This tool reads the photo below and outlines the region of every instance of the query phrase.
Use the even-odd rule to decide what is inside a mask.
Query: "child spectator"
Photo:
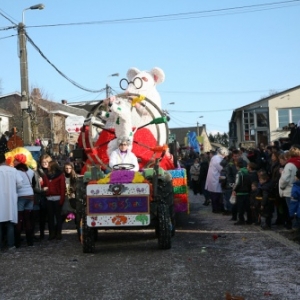
[[[257,200],[261,200],[261,225],[262,229],[271,229],[271,224],[274,208],[274,203],[275,199],[274,195],[272,195],[273,188],[273,184],[269,177],[266,173],[259,175],[259,181],[260,185],[258,193]]]
[[[250,224],[252,223],[251,216],[250,203],[251,181],[248,171],[246,167],[244,167],[244,163],[243,159],[240,158],[237,163],[237,168],[238,172],[236,176],[236,180],[233,189],[233,193],[236,197],[238,216],[239,220],[233,225],[244,225],[245,223],[244,213],[247,212],[247,223]]]
[[[252,215],[252,221],[253,221],[255,225],[260,225],[261,215],[260,216],[260,211],[261,201],[260,201],[256,199],[258,192],[258,182],[252,182],[251,186],[250,201],[250,207]]]
[[[300,215],[300,169],[298,169],[295,176],[295,182],[293,183],[291,195],[291,199],[289,207],[289,212],[291,220],[292,219],[296,217],[297,222],[298,224],[296,225],[299,225]]]
[[[251,182],[256,182],[257,184],[258,180],[257,169],[257,165],[253,162],[249,162],[247,165],[248,172],[251,179]]]
[[[280,171],[280,167],[279,156],[280,156],[279,152],[273,152],[271,155],[270,177],[271,180],[273,185],[273,191],[272,193],[275,198],[275,200],[274,204],[276,209],[276,213],[277,217],[275,221],[274,225],[282,225],[283,223],[284,217],[282,207],[282,205],[279,194],[279,189],[278,184],[279,186],[279,180],[281,175]]]

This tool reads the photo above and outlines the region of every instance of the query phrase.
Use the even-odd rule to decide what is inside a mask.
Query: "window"
[[[300,108],[288,108],[284,109],[278,109],[278,127],[281,128],[288,126],[289,123],[293,123],[297,124],[300,119]]]
[[[269,127],[268,117],[268,113],[266,112],[258,112],[257,114],[256,112],[257,122],[257,127]]]
[[[244,141],[254,141],[255,139],[254,130],[254,113],[252,112],[244,112]]]

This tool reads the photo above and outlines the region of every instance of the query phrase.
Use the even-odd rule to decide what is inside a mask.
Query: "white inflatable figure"
[[[146,97],[152,101],[161,109],[161,98],[156,88],[156,85],[162,83],[165,79],[165,75],[162,69],[156,67],[149,71],[141,71],[136,68],[130,68],[127,72],[127,76],[129,83],[128,87],[125,92],[142,95]],[[133,83],[135,82],[135,78],[138,78],[142,80],[142,84],[141,88],[137,88]]]
[[[110,112],[105,112],[106,117],[110,121],[109,128],[115,128],[115,134],[116,138],[112,140],[108,143],[107,151],[108,157],[114,150],[118,149],[118,139],[125,136],[128,137],[128,143],[131,145],[128,147],[131,151],[133,139],[132,125],[131,118],[129,118],[131,109],[131,103],[121,98],[117,98],[113,96],[114,97],[110,97]]]
[[[126,92],[139,95],[144,96],[150,100],[161,110],[161,98],[156,88],[157,85],[165,81],[165,75],[162,69],[155,67],[150,71],[141,71],[136,68],[130,68],[127,72],[128,86]],[[140,103],[135,103],[135,110],[132,111],[132,123],[133,127],[137,128],[153,120],[153,115],[154,118],[161,117],[157,110],[151,105],[147,105],[147,109],[144,106],[147,101],[143,101]],[[165,125],[161,124],[159,125],[152,125],[147,127],[152,133],[156,139],[159,139],[157,144],[162,145],[166,143]],[[157,126],[159,126],[160,130],[160,137],[157,136]],[[151,113],[147,110],[148,108]]]

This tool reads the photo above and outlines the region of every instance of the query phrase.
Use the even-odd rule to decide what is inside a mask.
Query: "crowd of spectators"
[[[214,151],[199,154],[191,150],[183,159],[179,158],[179,164],[187,170],[188,184],[194,195],[201,194],[205,200],[203,204],[207,206],[211,204],[212,213],[220,213],[231,216],[230,220],[236,225],[256,224],[265,229],[271,229],[273,225],[282,225],[289,229],[300,226],[300,148],[299,144],[282,145],[277,141],[267,146],[261,143],[255,148],[246,149],[242,147],[228,149],[224,147],[218,148]],[[74,205],[77,177],[69,144],[61,140],[58,156],[54,155],[51,140],[48,141],[47,147],[42,147],[37,170],[32,170],[24,163],[22,155],[15,157],[14,168],[6,166],[4,153],[9,150],[5,147],[8,137],[8,132],[1,137],[2,147],[0,153],[0,172],[2,199],[0,203],[0,249],[5,245],[12,249],[22,246],[22,233],[25,232],[25,241],[28,246],[33,246],[35,241],[39,241],[45,238],[45,226],[48,222],[49,241],[62,239],[62,229],[63,223],[71,214],[75,220],[76,209]],[[290,129],[294,136],[300,136],[300,126]],[[126,152],[125,143],[120,143],[119,153]],[[42,146],[42,140],[36,139],[36,145]],[[77,229],[79,237],[79,223]]]
[[[39,242],[45,239],[46,223],[49,231],[48,240],[62,240],[62,226],[65,221],[76,220],[76,188],[78,177],[75,171],[73,163],[68,160],[59,164],[57,160],[48,154],[41,154],[37,167],[34,171],[25,164],[25,156],[21,154],[14,157],[14,167],[6,165],[5,153],[0,153],[0,168],[1,190],[2,195],[0,203],[0,250],[7,248],[11,251],[26,244],[30,247],[34,245],[35,242]],[[79,223],[75,222],[78,235],[79,239]]]
[[[205,199],[204,205],[211,203],[212,212],[231,216],[230,220],[236,225],[256,224],[260,226],[264,229],[270,229],[275,225],[281,225],[291,230],[294,227],[299,228],[300,224],[300,144],[291,144],[288,150],[277,141],[266,146],[261,142],[256,148],[246,149],[242,147],[238,149],[234,148],[227,149],[222,146],[216,150],[193,157],[193,164],[189,167],[190,187],[195,195],[198,193],[204,195]]]

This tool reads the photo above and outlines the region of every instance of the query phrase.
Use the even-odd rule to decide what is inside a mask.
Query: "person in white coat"
[[[112,170],[114,166],[119,164],[130,164],[134,167],[130,170],[132,170],[136,172],[139,170],[139,166],[137,158],[134,153],[131,152],[128,148],[128,147],[131,143],[130,139],[127,138],[127,137],[123,137],[118,139],[118,143],[119,147],[111,153],[109,161],[109,165]],[[129,169],[131,167],[128,165]],[[127,168],[125,165],[123,166]]]
[[[213,156],[212,157],[210,161],[209,167],[207,175],[205,189],[210,192],[210,196],[212,205],[212,212],[215,213],[219,213],[223,211],[224,210],[223,203],[222,190],[220,180],[220,175],[221,171],[223,168],[220,164],[224,157],[226,157],[229,153],[227,149],[223,147],[221,147],[217,149],[217,154]]]
[[[18,221],[18,199],[17,188],[20,188],[23,184],[23,180],[21,176],[18,171],[14,168],[6,165],[5,161],[5,157],[4,153],[0,153],[0,209],[0,250],[2,247],[2,229],[3,225],[6,225],[7,235],[7,244],[9,249],[13,249],[15,241],[14,240],[14,226]]]

